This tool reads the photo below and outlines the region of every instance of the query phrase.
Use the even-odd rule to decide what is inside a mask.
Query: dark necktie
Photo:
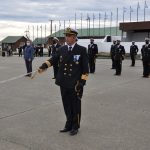
[[[68,53],[71,54],[72,47],[70,46],[68,49]]]

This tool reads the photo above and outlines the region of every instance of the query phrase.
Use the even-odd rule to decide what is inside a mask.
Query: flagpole
[[[65,19],[64,21],[64,33],[65,31]]]
[[[75,14],[75,30],[76,28],[76,12]]]
[[[37,45],[38,43],[38,24],[37,26]]]
[[[131,5],[130,7],[130,23],[131,21]]]
[[[60,37],[60,19],[59,21],[59,39]]]
[[[45,45],[46,43],[46,23],[45,25]]]
[[[110,23],[110,35],[111,37],[111,32],[112,20],[112,13],[111,11]]]
[[[117,11],[116,20],[116,37],[118,34],[118,9],[117,7]]]
[[[104,37],[105,35],[105,27],[106,17],[106,13],[105,11],[104,22]]]
[[[139,3],[138,1],[137,10],[137,23],[138,21],[138,13],[139,9],[140,5],[139,7]]]
[[[34,40],[34,24],[33,26],[33,42]]]
[[[90,16],[89,18],[89,37],[90,35]]]
[[[41,46],[42,44],[42,24],[41,26]]]
[[[145,0],[144,9],[144,20],[145,22],[146,12],[146,8],[148,8],[146,1],[147,0]]]
[[[100,24],[101,14],[99,12],[99,37],[100,35]]]
[[[55,25],[55,37],[56,35],[56,23]]]
[[[138,21],[138,6],[137,8],[137,23]]]
[[[87,37],[88,35],[88,17],[89,17],[87,13],[87,20],[86,18],[87,22]]]
[[[94,35],[94,18],[95,20],[94,12],[93,14],[93,37]]]
[[[81,12],[81,37],[82,35],[82,17],[83,17]]]

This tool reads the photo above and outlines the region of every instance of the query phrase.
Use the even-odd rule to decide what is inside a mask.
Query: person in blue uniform
[[[58,43],[59,41],[60,40],[56,37],[54,37],[52,43],[53,41],[53,43],[51,47],[51,56],[54,57],[52,56],[56,55],[57,52],[59,47],[62,46]],[[51,79],[56,79],[57,74],[59,66],[58,62],[57,62],[54,64],[53,65],[54,77]]]
[[[135,66],[135,59],[138,52],[138,47],[139,46],[135,45],[135,41],[132,41],[132,45],[130,47],[130,52],[131,62],[132,60],[131,66]]]
[[[141,52],[142,56],[143,68],[143,77],[148,78],[150,74],[150,47],[149,40],[147,37],[145,40],[145,43],[142,47]]]
[[[113,39],[113,44],[111,46],[110,51],[110,55],[112,62],[112,68],[110,69],[115,69],[115,62],[114,58],[116,45],[116,41],[114,40]]]
[[[32,62],[34,58],[34,49],[32,45],[31,46],[31,41],[28,40],[25,47],[24,47],[23,51],[25,63],[26,64],[27,74],[26,76],[29,77],[31,77],[32,73]]]
[[[96,59],[98,52],[98,48],[97,44],[94,44],[94,40],[92,37],[90,40],[90,44],[88,46],[88,53],[89,59],[90,73],[94,73],[95,71],[95,67]]]
[[[123,46],[119,43],[122,41],[118,40],[117,41],[115,51],[114,59],[115,61],[115,67],[116,71],[115,75],[116,75],[120,76],[122,71],[122,62],[124,59],[125,55],[125,51],[124,46]]]
[[[61,87],[60,88],[61,94],[64,110],[66,116],[66,120],[65,127],[59,132],[70,132],[70,135],[76,135],[78,132],[80,127],[81,111],[81,100],[83,93],[83,89],[85,84],[88,77],[89,70],[88,63],[88,57],[87,52],[85,47],[81,46],[76,43],[77,37],[78,32],[75,30],[69,27],[64,32],[67,45],[65,45],[59,48],[56,54],[48,60],[46,61],[39,67],[38,72],[41,73],[48,68],[52,66],[59,60],[59,67],[58,72],[56,78],[56,84]]]

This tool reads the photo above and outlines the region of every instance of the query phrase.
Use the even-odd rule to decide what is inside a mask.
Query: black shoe
[[[143,75],[143,78],[149,78],[149,76],[145,75]]]
[[[71,129],[67,128],[63,128],[65,129],[60,130],[61,133],[71,131]]]
[[[70,135],[73,136],[77,134],[78,133],[78,129],[73,129],[70,131]]]
[[[31,77],[31,74],[27,74],[27,75],[24,76],[26,77]]]
[[[120,76],[122,74],[116,74],[116,73],[113,75]]]

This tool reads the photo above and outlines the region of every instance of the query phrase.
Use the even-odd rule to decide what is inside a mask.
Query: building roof
[[[150,21],[146,21],[144,22],[130,22],[120,23],[120,30],[125,31],[150,31]]]
[[[34,39],[33,44],[37,45],[42,44],[46,44],[48,39],[47,37],[45,38],[35,38],[35,41]]]
[[[21,39],[22,37],[26,38],[23,36],[7,36],[6,38],[2,40],[2,43],[14,43]]]
[[[104,28],[99,28],[101,29],[97,28],[92,29],[94,28],[90,28],[90,35],[89,33],[89,29],[82,28],[84,29],[80,30],[82,29],[77,29],[78,33],[78,37],[84,37],[88,36],[86,37],[91,36],[104,36]],[[116,36],[116,28],[117,30],[117,36],[121,36],[121,30],[119,30],[118,26],[117,28],[115,27],[111,27],[111,34],[112,36]],[[64,36],[63,32],[64,34],[64,29],[62,29],[52,34],[51,37],[64,37]],[[106,27],[105,30],[105,35],[110,35],[110,27]]]

